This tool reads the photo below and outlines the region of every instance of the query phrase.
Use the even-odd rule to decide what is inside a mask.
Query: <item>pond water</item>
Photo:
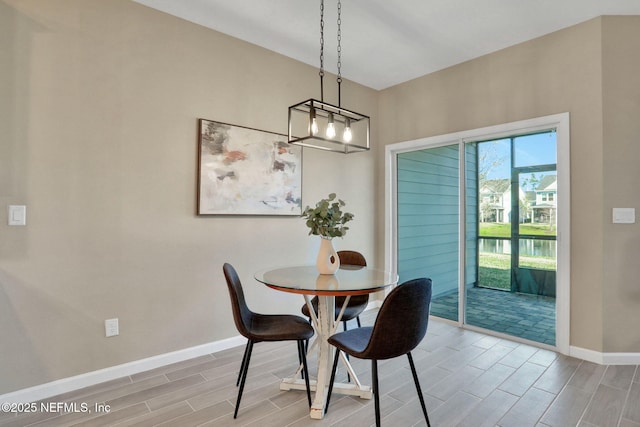
[[[557,242],[554,240],[544,240],[522,239],[520,240],[519,251],[521,256],[555,257],[557,252]],[[511,254],[511,240],[491,239],[485,239],[479,238],[479,252],[492,253]]]

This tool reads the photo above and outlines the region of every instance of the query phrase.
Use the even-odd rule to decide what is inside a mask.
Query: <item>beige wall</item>
[[[637,164],[640,154],[640,17],[606,17],[596,19],[385,90],[380,95],[380,116],[390,120],[391,126],[380,126],[380,140],[387,144],[565,112],[571,113],[571,345],[600,352],[640,352],[640,330],[629,326],[640,324],[640,284],[639,279],[640,225],[611,225],[611,207],[640,207],[640,173]],[[384,231],[383,218],[377,218],[378,235]],[[385,189],[378,187],[378,193],[381,198]],[[382,169],[382,158],[377,165]]]
[[[640,17],[605,17],[603,21],[603,114],[604,119],[603,142],[603,176],[604,198],[602,205],[603,217],[604,254],[602,287],[604,324],[604,348],[609,351],[640,352],[640,333],[637,327],[640,323],[640,168],[638,164],[640,157]],[[636,224],[628,225],[612,224],[612,211],[614,207],[636,207]]]
[[[196,149],[196,118],[201,117],[278,132],[286,131],[286,106],[318,94],[317,71],[309,66],[125,0],[0,0],[0,213],[10,204],[27,204],[28,226],[7,227],[6,216],[0,216],[0,394],[236,335],[220,268],[226,260],[238,267],[251,305],[260,310],[297,312],[300,299],[266,289],[252,279],[252,271],[274,265],[313,261],[317,246],[298,217],[195,217]],[[336,247],[361,249],[374,265],[383,260],[384,215],[383,148],[385,144],[563,112],[571,112],[572,258],[571,345],[593,350],[640,352],[640,332],[624,326],[640,322],[637,255],[640,251],[639,226],[610,225],[611,207],[640,207],[639,177],[635,162],[639,158],[638,17],[598,19],[378,92],[346,82],[342,98],[350,108],[373,116],[373,151],[346,156],[304,150],[303,204],[311,204],[331,191],[338,191],[356,217],[351,231]],[[118,316],[122,334],[104,339],[103,320]],[[329,85],[326,100],[335,99],[335,90]],[[386,120],[377,131],[378,115]]]
[[[248,301],[256,310],[300,312],[301,297],[274,292],[252,280],[253,271],[270,266],[314,262],[319,241],[309,236],[300,217],[196,217],[195,212],[197,146],[196,124],[200,117],[282,133],[287,131],[287,106],[319,94],[318,69],[126,0],[0,0],[0,323],[0,394],[237,335],[232,318],[221,266],[227,261],[235,265],[246,287]],[[303,205],[309,204],[335,190],[356,218],[346,238],[335,241],[336,248],[358,248],[374,263],[374,159],[378,151],[347,156],[304,149],[303,168]],[[377,92],[345,81],[343,103],[376,119]],[[8,204],[27,204],[27,227],[7,227],[6,209]],[[114,316],[120,319],[120,336],[104,338],[104,320]],[[326,100],[336,100],[334,85],[327,83]]]

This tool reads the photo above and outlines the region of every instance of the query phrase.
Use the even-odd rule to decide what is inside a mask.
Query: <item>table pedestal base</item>
[[[373,395],[371,387],[363,385],[359,386],[355,384],[345,383],[334,383],[333,392],[345,395],[357,396],[364,399],[371,399]],[[305,381],[301,379],[285,378],[280,382],[280,389],[284,391],[295,390],[300,390],[305,391],[306,389]],[[315,401],[312,405],[310,413],[310,417],[314,419],[322,419],[324,416],[324,403],[325,399],[322,399],[322,404],[318,405]],[[314,380],[310,380],[310,385],[311,391],[317,391],[317,382]]]
[[[376,292],[397,283],[398,275],[391,272],[373,269],[358,265],[342,265],[335,274],[318,274],[316,266],[297,266],[266,270],[254,274],[255,279],[274,289],[303,295],[317,337],[307,351],[312,354],[312,348],[316,346],[318,367],[315,380],[310,383],[314,393],[310,414],[311,418],[323,419],[334,357],[335,348],[328,343],[329,338],[336,333],[351,297]],[[350,379],[348,384],[334,384],[333,392],[356,396],[366,399],[371,399],[373,395],[371,387],[362,385],[344,354],[339,355]],[[301,378],[301,367],[293,376],[282,381],[280,386],[281,390],[305,390],[304,382]],[[335,296],[345,296],[344,302],[338,313],[336,313]],[[318,296],[317,311],[310,300],[313,296]]]

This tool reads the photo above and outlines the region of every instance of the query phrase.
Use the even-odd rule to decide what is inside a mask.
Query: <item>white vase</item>
[[[316,263],[317,269],[320,274],[334,274],[340,265],[340,261],[337,253],[333,247],[331,238],[327,238],[321,237],[320,242],[320,246]]]

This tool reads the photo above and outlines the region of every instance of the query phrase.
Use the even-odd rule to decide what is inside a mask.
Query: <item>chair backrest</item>
[[[248,338],[250,337],[250,333],[248,325],[251,325],[251,320],[254,315],[248,307],[246,303],[241,282],[235,269],[232,265],[225,263],[223,266],[223,270],[229,291],[234,319],[235,324],[240,334]]]
[[[366,266],[367,264],[365,257],[360,253],[356,251],[348,250],[343,250],[337,252],[341,264],[350,265]]]
[[[405,282],[391,291],[382,304],[375,322],[370,340],[362,354],[366,354],[366,358],[382,360],[396,357],[406,354],[414,349],[424,338],[427,329],[432,291],[432,280],[427,278],[420,278]]]
[[[337,252],[341,265],[367,266],[366,258],[359,252],[351,250],[342,250]],[[352,296],[350,297],[349,307],[360,306],[366,307],[369,300],[369,294]],[[346,297],[336,297],[336,310],[338,312]]]

